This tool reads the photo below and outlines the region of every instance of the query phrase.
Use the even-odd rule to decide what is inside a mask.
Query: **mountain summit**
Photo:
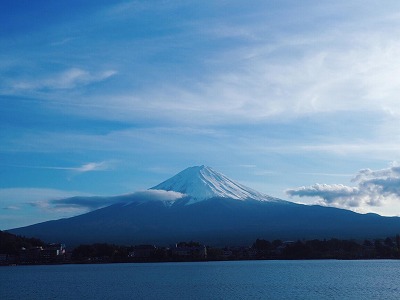
[[[187,168],[169,179],[150,189],[155,190],[161,190],[178,192],[184,194],[185,194],[191,198],[189,204],[212,198],[228,198],[238,200],[247,200],[249,199],[263,201],[271,201],[276,199],[258,192],[252,189],[238,183],[232,180],[226,176],[218,172],[207,166],[202,165]]]

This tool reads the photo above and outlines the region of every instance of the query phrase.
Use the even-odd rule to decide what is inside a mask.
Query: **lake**
[[[218,262],[122,264],[64,265],[36,266],[22,266],[0,267],[0,299],[400,299],[400,261],[388,260],[345,261],[339,260],[303,260],[301,261],[240,261]]]

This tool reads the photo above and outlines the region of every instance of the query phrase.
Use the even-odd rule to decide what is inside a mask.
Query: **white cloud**
[[[153,200],[170,201],[174,201],[182,198],[185,197],[185,194],[173,191],[169,191],[152,189],[153,190],[140,191],[133,194],[129,196],[133,201],[140,200]]]
[[[372,207],[387,207],[381,210],[387,214],[389,209],[391,215],[400,215],[400,207],[400,167],[396,166],[392,166],[388,168],[374,171],[369,169],[360,170],[353,180],[358,186],[348,186],[340,184],[317,184],[310,186],[305,186],[287,190],[286,192],[289,196],[308,197],[316,197],[320,199],[320,204],[330,205],[364,211],[368,211]]]
[[[319,197],[323,199],[327,204],[339,204],[352,207],[353,206],[359,206],[356,199],[360,194],[359,188],[355,187],[351,187],[340,184],[317,184],[310,186],[305,186],[293,189],[290,189],[285,192],[290,196],[309,197]]]

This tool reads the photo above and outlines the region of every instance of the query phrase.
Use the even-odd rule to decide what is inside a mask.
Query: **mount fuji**
[[[347,210],[329,207],[301,205],[286,201],[263,194],[234,181],[206,166],[197,166],[188,168],[146,191],[125,195],[110,197],[78,197],[63,199],[59,203],[89,202],[95,200],[114,204],[74,217],[40,223],[7,231],[20,235],[40,238],[48,242],[63,242],[69,245],[103,242],[122,244],[148,244],[167,245],[182,241],[195,240],[206,244],[218,246],[231,245],[244,245],[252,243],[256,238],[273,239],[348,238],[377,238],[400,234],[400,217],[384,217],[374,214],[360,214]]]

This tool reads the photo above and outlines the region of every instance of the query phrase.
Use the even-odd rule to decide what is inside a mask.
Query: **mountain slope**
[[[238,201],[234,199],[222,198],[213,198],[191,205],[177,204],[170,206],[166,206],[156,201],[143,203],[117,204],[85,214],[71,218],[46,222],[12,230],[10,232],[21,235],[37,237],[49,242],[63,242],[69,245],[75,245],[83,243],[106,242],[122,244],[157,244],[166,245],[173,244],[179,241],[196,240],[211,245],[246,245],[252,242],[257,238],[274,239],[331,238],[373,238],[394,235],[400,232],[400,219],[383,217],[372,214],[364,215],[345,210],[318,206],[307,206],[286,202]]]

